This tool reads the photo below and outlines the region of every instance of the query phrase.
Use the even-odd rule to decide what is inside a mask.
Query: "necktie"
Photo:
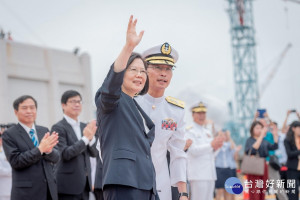
[[[29,131],[31,138],[31,139],[35,147],[39,146],[38,145],[38,143],[37,138],[36,138],[34,133],[34,129],[32,129]]]

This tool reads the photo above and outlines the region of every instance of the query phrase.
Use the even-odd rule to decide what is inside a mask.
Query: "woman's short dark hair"
[[[144,65],[145,69],[146,70],[147,70],[148,64],[145,62],[140,54],[133,52],[129,58],[128,63],[127,61],[126,69],[128,69],[129,65],[136,59],[141,59]],[[147,74],[147,77],[144,87],[139,93],[139,95],[143,95],[147,93],[149,88],[149,79]]]
[[[292,128],[299,127],[300,127],[300,121],[295,121],[291,123],[288,131],[286,136],[286,140],[292,144],[295,144],[294,133]]]
[[[74,90],[68,90],[64,92],[61,98],[61,102],[62,104],[66,104],[68,100],[68,99],[73,97],[78,96],[79,96],[81,100],[82,98],[79,92],[78,92]]]
[[[28,95],[23,95],[19,97],[13,102],[13,106],[14,110],[18,111],[19,105],[20,104],[24,102],[24,101],[28,99],[32,99],[34,102],[36,108],[37,110],[37,102],[32,96]]]
[[[250,134],[252,138],[254,135],[254,129],[256,125],[261,125],[259,126],[264,127],[262,123],[258,121],[254,121],[251,126],[250,129]]]

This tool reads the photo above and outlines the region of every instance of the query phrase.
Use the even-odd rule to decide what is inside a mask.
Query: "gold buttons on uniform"
[[[152,105],[152,106],[153,111],[156,107],[155,105]]]

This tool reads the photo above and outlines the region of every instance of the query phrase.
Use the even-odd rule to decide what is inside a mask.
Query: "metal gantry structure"
[[[246,139],[249,135],[249,128],[254,118],[255,112],[259,105],[259,96],[258,79],[256,63],[255,34],[252,6],[252,0],[228,0],[229,4],[228,10],[230,21],[230,27],[232,47],[233,57],[234,73],[235,95],[236,102],[235,103],[235,107],[234,120],[237,127],[232,130],[232,134],[237,143],[244,144]]]
[[[260,87],[260,97],[261,99],[264,94],[265,90],[267,89],[270,84],[270,83],[276,74],[278,70],[281,66],[282,62],[284,59],[288,51],[291,49],[292,45],[291,43],[288,43],[284,50],[283,51],[280,55],[274,67],[273,67],[268,75]]]

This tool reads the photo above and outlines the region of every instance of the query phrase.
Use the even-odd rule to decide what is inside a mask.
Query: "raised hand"
[[[263,127],[263,129],[261,131],[261,135],[259,136],[264,137],[265,137],[268,131],[268,128],[267,127]]]
[[[270,127],[272,131],[271,131],[273,135],[273,136],[277,136],[278,134],[278,130],[277,126],[273,123],[272,124],[271,122]]]
[[[129,21],[127,31],[126,40],[126,44],[134,48],[138,45],[142,38],[144,33],[144,31],[141,31],[137,36],[136,29],[137,19],[133,20],[133,16],[131,14]]]
[[[238,145],[235,149],[235,151],[239,152],[242,148],[242,145]]]
[[[136,18],[133,22],[133,17],[131,14],[129,21],[126,36],[126,43],[116,60],[114,64],[114,70],[115,72],[119,72],[123,71],[126,67],[128,60],[134,49],[139,43],[143,37],[144,31],[141,31],[138,35],[136,32],[136,28],[137,20]]]
[[[92,120],[84,129],[83,131],[83,135],[89,139],[90,140],[92,140],[96,132],[97,128],[96,124],[96,120]]]
[[[226,131],[226,136],[229,138],[227,139],[231,139],[231,134],[229,130]]]
[[[187,139],[186,142],[184,149],[185,152],[192,144],[194,142],[190,139]]]
[[[47,132],[42,139],[39,145],[39,147],[38,147],[41,153],[51,153],[53,148],[58,142],[58,133],[54,132],[53,131],[51,135],[49,134],[51,133]]]
[[[269,116],[267,112],[266,112],[263,114],[264,118],[269,118]]]
[[[255,113],[255,119],[259,117],[259,112],[257,110]]]
[[[222,147],[224,141],[224,137],[220,135],[216,137],[212,140],[211,145],[214,150],[216,150],[220,148],[221,147]]]

